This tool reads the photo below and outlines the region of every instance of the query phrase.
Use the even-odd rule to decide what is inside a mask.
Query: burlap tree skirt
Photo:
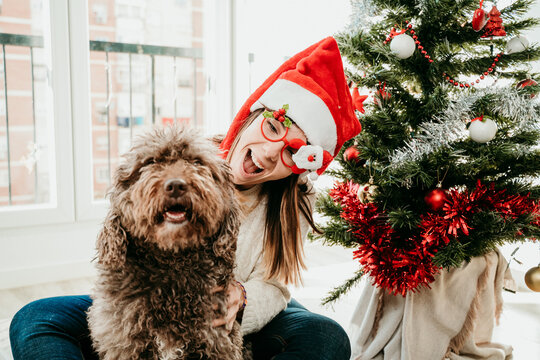
[[[390,295],[382,290],[368,284],[361,295],[352,319],[350,331],[353,351],[352,360],[428,360],[445,359],[456,360],[477,359],[502,360],[511,358],[512,346],[491,342],[493,329],[502,311],[502,290],[505,279],[509,280],[510,276],[505,259],[497,250],[483,256],[474,258],[470,262],[449,271],[442,271],[431,285],[431,289],[423,288],[415,293],[410,293],[406,297]]]

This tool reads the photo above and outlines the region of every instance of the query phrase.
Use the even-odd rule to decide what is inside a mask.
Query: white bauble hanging
[[[517,53],[523,51],[529,47],[529,42],[527,38],[525,36],[521,35],[516,35],[518,36],[515,36],[507,42],[506,49],[506,53],[508,54]]]
[[[390,48],[393,54],[395,54],[398,58],[403,59],[409,58],[415,52],[416,46],[414,39],[410,36],[406,34],[401,34],[396,36],[392,39],[390,44]]]
[[[496,123],[492,120],[488,118],[484,118],[483,120],[478,120],[472,121],[469,127],[469,133],[472,140],[479,143],[487,143],[495,137],[497,131],[497,127]]]

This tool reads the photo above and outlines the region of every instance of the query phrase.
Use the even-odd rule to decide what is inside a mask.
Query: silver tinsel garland
[[[469,135],[466,127],[466,123],[479,115],[472,113],[471,109],[475,103],[486,96],[492,96],[492,101],[488,108],[492,114],[514,121],[516,125],[513,130],[513,134],[531,131],[540,131],[540,108],[537,101],[532,100],[527,96],[520,94],[515,89],[487,88],[467,92],[460,98],[452,102],[444,112],[419,126],[418,134],[402,147],[393,151],[389,158],[389,168],[396,170],[411,162],[417,162],[427,155],[445,147],[451,147],[452,143],[466,139]],[[519,150],[527,153],[526,148]]]
[[[351,12],[350,21],[348,25],[345,30],[346,32],[355,31],[359,29],[369,29],[372,25],[376,21],[377,13],[376,9],[371,0],[350,0],[351,8]]]

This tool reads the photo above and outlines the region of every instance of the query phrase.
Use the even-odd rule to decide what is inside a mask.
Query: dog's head
[[[98,259],[101,264],[119,265],[124,261],[128,238],[136,238],[153,243],[163,250],[177,251],[192,247],[211,244],[218,256],[222,256],[234,246],[238,227],[238,208],[228,164],[217,156],[218,150],[212,142],[199,134],[196,130],[185,127],[157,128],[138,138],[115,173],[113,188],[110,194],[111,208],[103,230],[98,238]]]

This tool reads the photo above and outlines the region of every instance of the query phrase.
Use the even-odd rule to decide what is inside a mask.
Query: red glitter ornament
[[[447,198],[446,191],[442,189],[438,188],[437,189],[431,190],[424,198],[424,199],[426,203],[432,210],[437,211],[441,210],[447,200]]]
[[[346,149],[343,154],[343,157],[345,161],[358,161],[359,159],[360,151],[353,145]]]
[[[475,10],[474,15],[473,13],[472,25],[473,29],[478,32],[479,31],[485,26],[489,18],[489,16],[482,8],[483,0],[481,0],[479,4],[479,8]]]
[[[502,20],[500,17],[501,13],[496,6],[493,6],[489,13],[489,19],[484,29],[484,34],[480,37],[485,38],[490,38],[500,36],[506,36],[506,33],[502,24]]]

